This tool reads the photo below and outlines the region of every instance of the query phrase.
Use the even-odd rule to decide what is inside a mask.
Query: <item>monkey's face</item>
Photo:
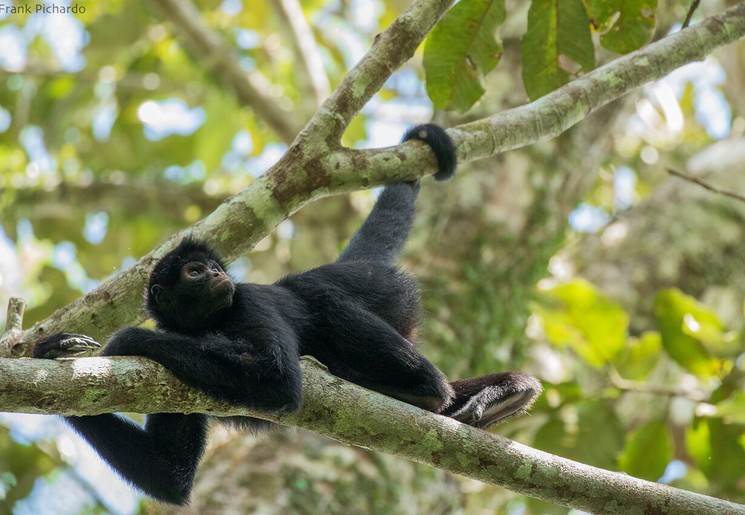
[[[189,330],[204,327],[211,317],[232,305],[236,285],[217,261],[204,257],[188,261],[181,266],[174,284],[154,284],[150,287],[148,304],[151,312],[160,325],[171,330]]]
[[[191,261],[183,265],[181,269],[178,282],[174,287],[174,291],[177,302],[183,310],[199,320],[205,320],[216,312],[231,306],[235,290],[235,286],[232,280],[215,260],[200,260],[198,261]]]

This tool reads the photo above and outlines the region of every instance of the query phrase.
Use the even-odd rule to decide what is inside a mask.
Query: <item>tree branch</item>
[[[689,26],[694,14],[696,10],[699,6],[700,0],[693,0],[687,14],[685,19],[682,25],[682,28],[685,28]]]
[[[303,82],[309,84],[313,91],[315,99],[314,107],[318,107],[330,94],[331,89],[321,53],[312,32],[311,28],[306,20],[299,0],[272,0],[272,5],[289,30],[293,50],[302,66],[298,71],[303,77]]]
[[[183,185],[165,181],[149,181],[131,180],[129,175],[124,182],[99,180],[83,183],[72,183],[63,181],[52,191],[42,190],[35,188],[19,188],[14,191],[14,218],[7,217],[8,222],[24,217],[32,220],[47,217],[69,218],[71,206],[89,211],[105,209],[109,214],[114,213],[140,214],[144,211],[155,213],[160,220],[184,223],[184,206],[197,206],[201,213],[210,213],[225,199],[226,195],[220,197],[207,195],[203,188],[192,184]]]
[[[570,128],[592,112],[646,83],[664,76],[683,65],[702,59],[719,47],[736,41],[745,35],[745,4],[739,4],[694,26],[672,34],[648,46],[619,58],[554,91],[527,105],[505,111],[485,119],[459,126],[454,138],[459,151],[459,158],[464,161],[478,159],[554,137]]]
[[[193,52],[195,59],[201,63],[230,85],[241,102],[252,109],[263,121],[269,125],[282,140],[288,143],[294,139],[301,127],[295,123],[293,113],[278,108],[274,96],[269,93],[270,85],[262,75],[256,71],[248,71],[242,67],[232,47],[220,35],[205,24],[199,11],[190,0],[155,0],[162,15],[172,22],[183,36],[187,47]]]
[[[689,182],[696,184],[713,193],[735,199],[741,202],[745,202],[745,196],[741,194],[721,189],[713,186],[707,182],[700,178],[685,174],[681,172],[668,168],[667,172],[672,175]]]
[[[25,300],[17,297],[10,297],[7,310],[5,331],[0,336],[0,356],[5,352],[8,356],[13,346],[21,339],[23,334],[22,330],[23,318],[26,306]]]
[[[248,415],[311,430],[345,443],[400,456],[558,504],[594,513],[669,513],[698,515],[702,513],[736,514],[744,512],[745,506],[596,468],[542,452],[507,439],[422,410],[352,384],[329,374],[321,364],[309,357],[302,360],[304,400],[300,411],[294,414],[272,415],[242,409],[213,399],[195,389],[186,386],[158,364],[143,358],[113,357],[56,360],[0,359],[0,411],[49,414],[88,415],[120,411],[151,413],[176,412],[198,412],[213,415]]]
[[[423,176],[436,170],[434,158],[425,145],[413,143],[373,150],[340,149],[338,140],[347,124],[388,77],[416,47],[451,2],[443,0],[418,1],[381,35],[376,43],[314,116],[279,162],[250,186],[218,207],[214,212],[142,258],[136,265],[103,283],[99,288],[59,310],[27,331],[13,345],[0,345],[0,355],[29,355],[31,343],[49,334],[62,331],[86,333],[96,338],[104,338],[121,326],[142,319],[141,294],[151,267],[187,234],[206,239],[230,262],[249,249],[290,214],[312,201],[327,195],[352,191],[403,179],[408,180]],[[745,36],[745,4],[740,4],[724,12],[619,59],[532,103],[449,131],[457,145],[461,162],[487,157],[506,150],[521,147],[561,133],[592,111],[627,93],[645,82],[662,76],[669,71],[706,55],[718,47]]]
[[[383,85],[393,72],[409,59],[440,18],[452,4],[452,0],[417,0],[383,32],[377,36],[372,47],[367,53],[345,77],[333,93],[323,104],[311,119],[301,133],[300,143],[319,144],[330,150],[339,148],[341,136],[351,120]]]

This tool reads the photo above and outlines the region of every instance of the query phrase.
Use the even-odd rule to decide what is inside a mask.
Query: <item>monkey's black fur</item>
[[[540,382],[526,374],[509,372],[449,383],[445,376],[413,346],[419,319],[419,291],[413,279],[393,265],[406,240],[413,220],[418,182],[387,185],[370,215],[335,263],[289,276],[272,285],[234,283],[224,271],[224,264],[208,245],[188,238],[157,263],[148,286],[147,309],[158,325],[158,332],[130,326],[114,335],[101,354],[145,356],[162,364],[183,381],[215,397],[242,406],[272,412],[297,411],[302,399],[299,355],[313,355],[335,375],[403,401],[482,428],[526,409],[540,390]],[[207,416],[199,414],[156,414],[148,416],[144,428],[114,414],[66,418],[71,425],[125,478],[154,498],[177,504],[187,503],[206,439]],[[455,150],[445,131],[431,124],[410,129],[403,140],[418,139],[430,144],[438,160],[437,179],[452,177],[456,162]],[[34,357],[51,358],[92,344],[86,336],[59,333],[37,344]],[[270,423],[247,417],[228,417],[219,420],[253,430],[269,427]]]

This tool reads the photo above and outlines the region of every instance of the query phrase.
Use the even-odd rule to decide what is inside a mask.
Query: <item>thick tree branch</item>
[[[734,514],[745,513],[745,506],[599,469],[535,450],[513,441],[416,408],[331,376],[316,360],[302,359],[304,398],[301,410],[296,414],[270,415],[244,410],[213,400],[195,389],[185,386],[159,365],[143,358],[110,358],[85,358],[61,360],[0,359],[0,411],[74,415],[96,414],[117,411],[153,413],[164,412],[199,412],[214,415],[249,415],[311,430],[345,443],[397,455],[482,481],[499,485],[523,494],[594,513],[667,513],[699,515],[703,513]]]
[[[383,32],[376,37],[374,45],[368,52],[346,76],[341,83],[311,119],[301,133],[300,143],[311,145],[322,145],[321,148],[336,149],[340,146],[340,140],[349,123],[395,71],[413,55],[417,48],[452,3],[452,0],[418,0]]]
[[[217,208],[213,213],[142,258],[137,265],[107,281],[94,291],[56,312],[24,333],[13,345],[0,346],[0,353],[13,356],[28,355],[31,343],[48,334],[61,331],[81,332],[101,339],[127,323],[142,319],[141,296],[150,268],[187,233],[206,239],[229,261],[248,250],[290,214],[312,201],[327,195],[366,188],[395,180],[416,178],[435,171],[434,158],[425,146],[415,142],[377,150],[351,150],[338,147],[338,140],[346,125],[390,74],[416,46],[450,2],[432,0],[416,3],[378,38],[377,42],[315,115],[282,159],[249,187]],[[562,132],[592,111],[623,95],[645,82],[662,76],[670,70],[702,57],[716,48],[745,36],[745,4],[740,4],[722,13],[617,60],[530,104],[449,131],[456,142],[461,161],[469,161],[530,144]]]

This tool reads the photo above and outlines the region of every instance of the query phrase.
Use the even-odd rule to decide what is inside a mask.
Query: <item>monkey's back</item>
[[[414,278],[397,267],[370,261],[335,262],[303,273],[287,276],[276,284],[288,289],[305,301],[311,311],[321,313],[336,309],[348,309],[350,304],[374,314],[384,320],[405,337],[409,338],[413,329],[418,325],[420,313],[420,291]]]

